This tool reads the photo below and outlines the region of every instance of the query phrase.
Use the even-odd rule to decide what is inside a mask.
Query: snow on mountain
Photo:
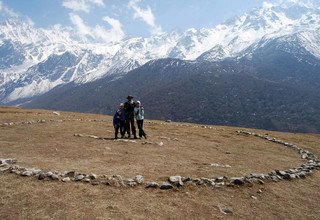
[[[231,57],[234,58],[238,57],[249,56],[252,51],[248,51],[249,48],[263,47],[263,41],[283,37],[284,41],[287,36],[298,36],[294,38],[307,50],[320,59],[320,8],[316,2],[291,0],[275,5],[268,3],[264,3],[263,7],[255,9],[239,17],[235,17],[213,28],[207,29],[203,28],[198,30],[192,28],[182,33],[173,32],[147,38],[132,38],[126,39],[119,43],[113,43],[85,42],[77,37],[71,28],[66,28],[59,26],[55,26],[48,29],[36,28],[31,24],[14,19],[6,20],[0,24],[0,103],[9,103],[16,100],[31,98],[49,91],[56,86],[72,82],[81,84],[96,80],[108,75],[117,78],[151,60],[163,58],[177,58],[187,60],[196,60],[216,61]]]
[[[306,5],[299,1],[295,2],[291,1],[280,5],[263,4],[265,5],[263,7],[245,14],[240,17],[232,19],[218,26],[211,30],[212,34],[207,38],[211,38],[211,44],[206,44],[212,48],[204,53],[199,59],[210,60],[208,61],[219,60],[229,57],[235,57],[237,56],[248,47],[262,39],[270,39],[288,35],[292,35],[301,32],[308,36],[311,52],[316,56],[320,58],[318,50],[312,49],[312,47],[317,48],[319,47],[319,32],[313,30],[319,30],[320,26],[320,9],[315,7],[314,5]],[[221,39],[216,42],[216,35],[218,35]]]

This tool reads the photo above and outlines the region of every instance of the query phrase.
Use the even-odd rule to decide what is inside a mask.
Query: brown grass
[[[177,123],[163,123],[156,121],[146,122],[145,128],[149,136],[148,141],[163,142],[165,146],[149,145],[142,145],[143,140],[139,140],[135,143],[114,142],[111,117],[107,116],[62,112],[60,116],[55,115],[50,111],[36,110],[2,107],[0,111],[0,123],[9,122],[17,122],[44,119],[47,123],[23,124],[0,128],[0,158],[16,157],[19,164],[29,167],[62,171],[67,170],[109,175],[118,174],[130,178],[138,174],[143,175],[147,181],[162,181],[171,175],[178,175],[196,177],[237,176],[251,173],[268,172],[275,169],[285,169],[294,167],[304,162],[296,152],[280,145],[274,144],[258,138],[239,135],[235,132],[240,128],[215,126],[211,129],[184,125]],[[216,218],[271,219],[320,219],[320,174],[317,170],[311,178],[289,182],[269,183],[262,186],[214,189],[203,187],[193,187],[165,192],[157,190],[147,190],[142,187],[127,189],[102,186],[94,186],[78,183],[43,182],[30,178],[24,178],[9,174],[0,175],[0,218],[9,219],[53,219],[110,219],[116,218],[129,219],[160,218],[184,219],[188,218],[201,219]],[[246,129],[278,137],[312,151],[320,156],[320,135],[312,134],[295,134]],[[82,137],[75,137],[74,133],[87,133],[111,139],[109,140],[99,140]],[[219,211],[218,206],[232,207],[234,214],[227,217]],[[213,163],[228,164],[232,168],[217,168],[209,165]],[[262,188],[263,193],[257,194],[258,188]],[[96,122],[87,119],[105,120]],[[255,195],[257,199],[250,198]],[[62,122],[57,120],[68,120]]]

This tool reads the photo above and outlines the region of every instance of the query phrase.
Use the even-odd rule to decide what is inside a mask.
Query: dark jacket
[[[114,125],[119,125],[120,123],[125,121],[125,116],[126,118],[125,111],[124,109],[118,109],[114,115],[113,120],[113,125],[116,126]]]
[[[133,102],[131,103],[130,101],[126,101],[128,102],[125,102],[124,107],[126,114],[126,119],[129,119],[134,118],[134,114],[135,102]]]

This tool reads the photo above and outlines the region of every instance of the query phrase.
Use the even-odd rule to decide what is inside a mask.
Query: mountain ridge
[[[286,4],[267,5],[244,14],[212,28],[190,29],[182,33],[174,32],[148,38],[133,38],[127,39],[122,42],[108,45],[99,43],[85,42],[77,40],[71,29],[55,26],[50,29],[38,29],[26,22],[22,24],[15,20],[10,20],[2,23],[0,34],[0,53],[6,52],[8,59],[0,61],[0,103],[8,104],[14,102],[19,104],[19,99],[27,99],[32,100],[34,96],[40,95],[49,91],[54,87],[72,82],[83,84],[108,76],[116,79],[151,60],[166,58],[176,58],[188,60],[204,60],[212,62],[232,58],[240,58],[247,49],[261,40],[267,41],[271,39],[299,34],[304,36],[303,46],[316,57],[320,59],[320,41],[318,37],[320,32],[320,26],[317,21],[320,20],[320,9],[309,4],[297,1],[292,1]],[[68,53],[76,57],[72,63],[62,63],[63,68],[54,70],[60,78],[50,78],[49,74],[45,75],[51,68],[42,72],[38,70],[45,62],[49,63],[50,59],[55,58],[54,63],[58,63]],[[19,60],[11,63],[10,57],[19,55]],[[30,78],[38,78],[37,82],[30,83]]]

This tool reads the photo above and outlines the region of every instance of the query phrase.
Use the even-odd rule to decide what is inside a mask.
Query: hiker
[[[135,104],[133,100],[133,96],[129,95],[127,98],[127,100],[129,101],[125,102],[124,107],[126,113],[126,117],[125,121],[127,134],[128,134],[128,138],[131,138],[131,134],[130,129],[130,127],[133,135],[134,135],[134,139],[137,139],[135,126],[134,119],[134,110]]]
[[[143,136],[146,140],[147,138],[146,132],[145,134],[143,127],[144,117],[144,107],[142,106],[140,101],[138,101],[137,100],[136,105],[134,109],[134,112],[136,119],[139,131],[139,134],[140,140]]]
[[[115,139],[118,139],[118,134],[120,128],[121,139],[122,138],[124,138],[125,132],[125,114],[124,105],[125,104],[121,103],[118,110],[116,112],[113,118],[113,123],[115,130]]]

